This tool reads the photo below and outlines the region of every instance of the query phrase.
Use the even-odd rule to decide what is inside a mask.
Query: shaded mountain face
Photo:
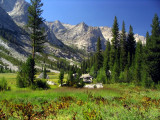
[[[7,13],[8,11],[8,13],[17,25],[23,28],[25,28],[26,23],[27,24],[29,12],[28,14],[28,8],[30,4],[24,0],[0,0],[0,5]],[[44,23],[43,26],[45,29],[47,37],[46,39],[47,39],[49,43],[59,46],[63,46],[63,43],[57,39],[53,32],[51,32],[49,28]]]
[[[28,19],[28,13],[27,11],[29,6],[29,2],[28,4],[25,0],[0,0],[0,5],[7,13],[8,11],[8,13],[14,20],[18,25],[22,26],[26,24]]]
[[[31,54],[31,41],[29,36],[30,30],[25,27],[27,23],[28,19],[28,11],[29,3],[25,2],[25,0],[0,0],[0,55],[0,63],[4,63],[0,65],[4,66],[4,64],[10,66],[8,67],[13,69],[11,70],[18,70],[17,65],[15,67],[15,62],[13,61],[25,61],[27,57]],[[44,48],[45,53],[50,54],[49,59],[55,61],[57,60],[53,57],[64,58],[68,60],[68,61],[72,61],[73,58],[77,62],[80,58],[81,60],[80,55],[78,52],[73,52],[73,49],[71,49],[67,46],[63,44],[60,40],[58,40],[54,34],[50,29],[44,22],[42,26],[43,28],[44,26],[46,33],[46,38],[47,42],[44,45],[45,50]],[[41,55],[38,52],[37,55]],[[14,59],[9,59],[9,58],[13,58]]]
[[[20,30],[20,29],[15,23],[13,20],[4,9],[0,7],[0,28],[7,29],[13,32],[19,32]]]
[[[12,11],[14,7],[16,2],[18,1],[16,0],[0,0],[0,4],[3,9],[7,12],[8,12]]]

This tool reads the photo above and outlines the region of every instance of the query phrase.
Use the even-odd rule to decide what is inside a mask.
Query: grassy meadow
[[[104,89],[85,89],[67,88],[65,87],[59,88],[58,85],[50,87],[52,88],[48,90],[32,90],[29,88],[16,88],[16,74],[7,73],[5,74],[0,74],[0,79],[4,77],[7,81],[9,86],[11,86],[11,91],[4,91],[0,92],[0,120],[24,120],[22,119],[29,120],[45,120],[43,119],[52,120],[111,120],[160,120],[160,91],[157,90],[147,89],[129,84],[110,84],[104,85]],[[58,83],[58,78],[59,74],[55,73],[48,73],[50,79],[48,80]],[[64,80],[68,79],[66,74]]]

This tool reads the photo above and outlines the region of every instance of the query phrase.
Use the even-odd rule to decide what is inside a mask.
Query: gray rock
[[[47,84],[52,85],[57,85],[55,82],[51,81],[47,81]]]
[[[96,83],[98,84],[93,84],[85,85],[84,88],[87,88],[92,89],[96,88],[100,89],[98,88],[103,88],[103,87],[102,83]]]
[[[43,71],[38,77],[38,78],[43,79],[44,77]],[[49,79],[49,78],[48,74],[45,79]]]

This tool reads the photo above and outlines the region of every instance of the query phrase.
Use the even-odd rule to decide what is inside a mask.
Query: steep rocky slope
[[[46,24],[50,29],[56,36],[59,39],[66,44],[70,46],[79,47],[77,48],[82,49],[90,51],[95,51],[96,47],[97,37],[98,39],[99,35],[102,41],[102,45],[104,49],[105,48],[105,44],[107,40],[111,41],[112,37],[112,28],[106,27],[94,27],[86,25],[83,21],[82,23],[75,25],[66,24],[59,22],[61,21],[55,21],[53,22],[46,22]],[[136,41],[137,41],[141,40],[144,45],[145,41],[145,37],[137,34],[134,35]]]
[[[101,37],[102,43],[102,47],[105,48],[105,40],[103,36],[99,27],[92,27],[87,25],[83,22],[79,24],[75,25],[64,24],[59,21],[54,21],[56,22],[46,22],[46,24],[56,36],[59,39],[64,43],[67,45],[77,47],[80,49],[82,49],[90,51],[95,51],[96,47],[97,39],[99,37]]]

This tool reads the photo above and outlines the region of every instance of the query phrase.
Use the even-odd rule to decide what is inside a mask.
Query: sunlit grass
[[[49,102],[48,104],[55,104],[53,105],[59,104],[59,97],[65,97],[69,96],[76,100],[74,101],[64,102],[64,104],[69,104],[69,107],[56,111],[56,116],[51,115],[47,117],[50,119],[63,120],[64,117],[68,119],[73,119],[75,114],[76,119],[87,119],[87,117],[92,117],[89,115],[97,115],[105,120],[116,119],[114,120],[121,119],[137,120],[141,119],[158,120],[160,116],[160,91],[156,90],[148,89],[141,87],[136,86],[133,84],[106,84],[103,89],[90,89],[78,88],[58,87],[58,79],[60,74],[56,73],[48,73],[49,77],[49,81],[54,81],[57,85],[52,85],[50,90],[33,90],[29,88],[20,88],[16,87],[16,73],[12,74],[11,72],[6,74],[0,74],[0,79],[4,77],[7,81],[9,86],[11,86],[11,91],[0,92],[0,104],[4,99],[12,103],[10,104],[18,104],[22,103],[23,104],[30,103],[33,105],[38,105],[38,109],[42,109],[41,108],[42,103]],[[65,73],[65,80],[67,79],[67,75]],[[82,101],[83,105],[79,105]],[[85,115],[84,112],[88,112]]]

